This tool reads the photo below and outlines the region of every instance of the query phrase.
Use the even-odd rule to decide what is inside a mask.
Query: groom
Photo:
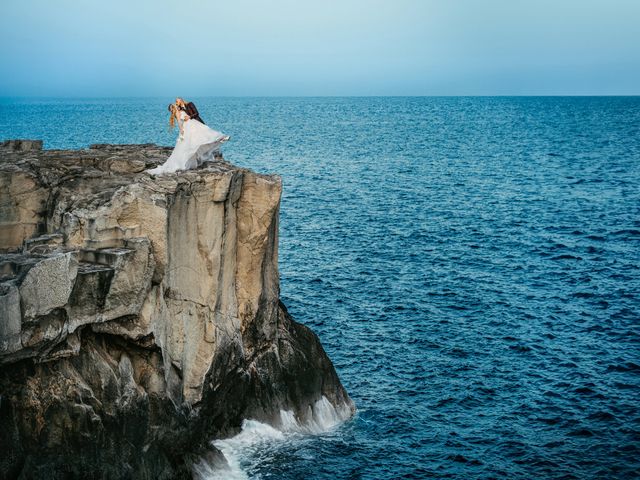
[[[206,124],[201,118],[197,109],[193,102],[185,102],[185,100],[177,96],[176,100],[176,104],[180,110],[183,110],[189,117],[191,119],[198,121],[203,124]]]

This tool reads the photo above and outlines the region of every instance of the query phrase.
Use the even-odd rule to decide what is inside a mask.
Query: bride
[[[229,140],[229,136],[208,127],[202,123],[190,117],[175,104],[170,104],[169,109],[171,113],[169,122],[172,129],[178,124],[180,133],[173,151],[164,164],[147,171],[154,175],[195,168],[204,162],[212,159],[221,144]]]

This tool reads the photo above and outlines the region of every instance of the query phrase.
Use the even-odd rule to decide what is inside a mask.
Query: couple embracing
[[[175,102],[169,105],[170,118],[169,122],[172,129],[177,123],[180,133],[174,149],[165,163],[148,171],[152,174],[167,173],[195,168],[204,162],[211,160],[222,144],[228,140],[229,136],[208,127],[200,117],[197,109],[192,102],[187,102],[178,97]]]

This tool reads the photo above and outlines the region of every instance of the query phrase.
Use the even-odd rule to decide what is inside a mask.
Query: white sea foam
[[[308,419],[304,424],[300,424],[292,411],[280,411],[282,430],[285,432],[292,432],[310,434],[319,434],[327,431],[342,423],[350,417],[351,413],[349,407],[344,405],[337,408],[324,396],[314,404],[313,407],[309,406]]]
[[[324,396],[313,405],[309,407],[308,420],[302,424],[297,420],[293,411],[280,411],[280,424],[278,428],[253,420],[244,420],[241,432],[232,438],[214,441],[213,445],[223,453],[227,461],[228,466],[214,465],[204,460],[194,466],[194,478],[201,480],[247,480],[252,477],[243,469],[243,463],[260,453],[261,455],[269,447],[291,441],[306,435],[328,432],[351,417],[351,410],[346,404],[337,408]]]

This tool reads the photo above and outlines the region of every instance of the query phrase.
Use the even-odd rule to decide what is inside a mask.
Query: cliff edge
[[[279,299],[278,254],[278,219],[282,185],[279,176],[263,175],[231,165],[220,158],[196,170],[154,177],[144,171],[164,162],[171,150],[153,145],[94,145],[84,150],[42,150],[42,142],[17,140],[0,143],[0,477],[5,478],[191,478],[193,465],[203,455],[216,456],[209,442],[238,432],[243,419],[252,418],[278,426],[285,412],[302,425],[315,421],[329,409],[335,418],[347,419],[355,409],[315,333],[295,322]]]

